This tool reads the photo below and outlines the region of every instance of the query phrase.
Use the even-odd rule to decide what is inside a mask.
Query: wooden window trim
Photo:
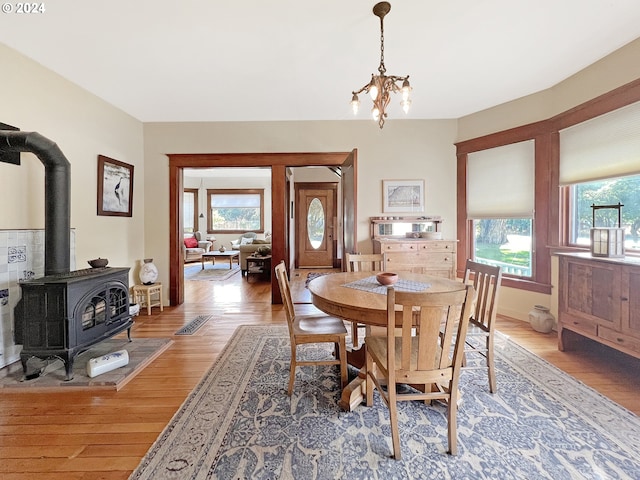
[[[457,228],[459,243],[457,263],[458,267],[458,276],[462,278],[464,265],[473,252],[472,221],[467,219],[466,203],[467,167],[467,157],[469,153],[510,144],[531,139],[535,140],[535,212],[533,220],[533,274],[531,280],[514,278],[503,276],[503,285],[510,287],[547,294],[551,294],[551,251],[568,247],[568,192],[559,186],[559,162],[560,158],[559,131],[563,129],[636,102],[640,100],[640,78],[613,90],[548,119],[456,143],[457,167]]]

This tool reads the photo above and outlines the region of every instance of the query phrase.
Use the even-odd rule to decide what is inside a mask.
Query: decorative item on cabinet
[[[144,263],[141,267],[139,274],[140,281],[145,285],[151,285],[156,282],[158,276],[158,272],[157,268],[153,263],[153,258],[148,258],[143,260]]]
[[[604,205],[596,206],[594,203],[591,207],[593,212],[592,227],[590,232],[591,248],[591,254],[595,257],[607,257],[616,258],[625,256],[624,245],[624,239],[625,233],[623,228],[621,228],[621,209],[623,206],[619,201],[617,205]],[[618,228],[606,227],[596,227],[596,210],[611,209],[617,210]]]

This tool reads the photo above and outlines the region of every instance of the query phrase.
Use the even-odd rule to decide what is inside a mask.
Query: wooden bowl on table
[[[398,279],[398,274],[389,272],[381,272],[376,275],[376,279],[380,284],[384,286],[388,286],[392,285],[396,283]]]

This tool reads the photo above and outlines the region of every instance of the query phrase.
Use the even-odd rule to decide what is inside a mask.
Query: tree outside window
[[[490,265],[499,266],[505,274],[522,277],[532,277],[532,223],[531,219],[494,218],[488,219],[474,220],[474,261]]]

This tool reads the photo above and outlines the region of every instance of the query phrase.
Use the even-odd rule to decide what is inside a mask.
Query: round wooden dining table
[[[374,272],[341,272],[317,277],[308,283],[308,289],[311,294],[313,306],[330,315],[338,317],[348,321],[362,323],[369,327],[386,327],[387,321],[387,307],[386,288],[376,285]],[[339,403],[343,409],[351,411],[363,401],[365,393],[364,348],[353,348],[348,354],[348,363],[360,369],[358,377],[348,384],[344,389]],[[431,292],[446,292],[459,290],[464,288],[462,282],[446,278],[415,273],[402,272],[395,287],[402,290],[404,286],[418,289],[423,286],[422,290],[426,289]]]

